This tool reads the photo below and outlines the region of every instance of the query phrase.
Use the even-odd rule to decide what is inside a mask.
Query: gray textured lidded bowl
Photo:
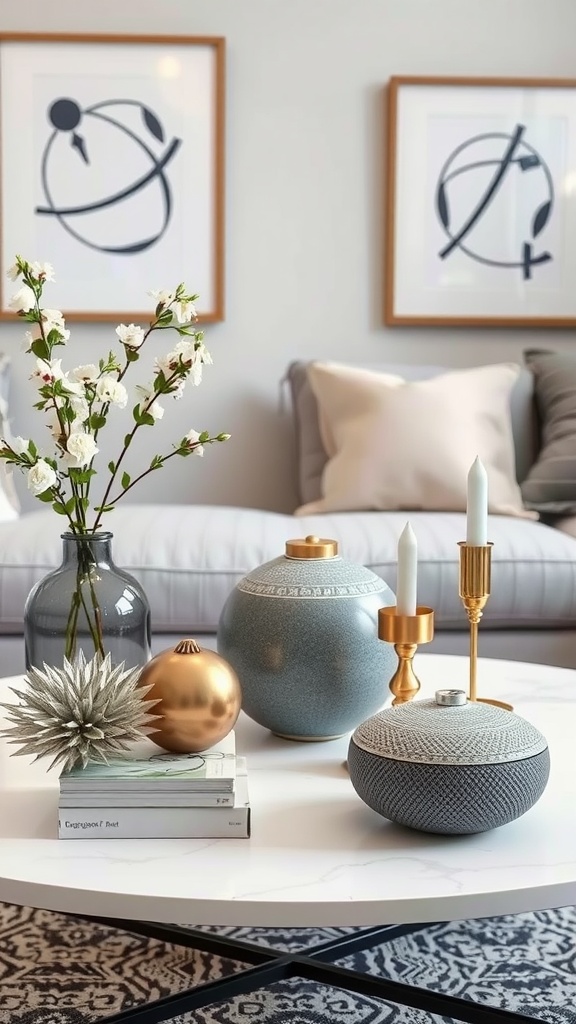
[[[260,724],[289,739],[324,740],[344,734],[382,706],[388,694],[388,684],[397,662],[393,647],[377,638],[378,609],[395,603],[395,596],[386,583],[369,569],[340,558],[336,541],[311,536],[286,542],[286,554],[261,565],[241,580],[231,593],[221,613],[217,644],[219,653],[233,666],[241,682],[244,711]]]
[[[443,834],[465,834],[486,831],[518,818],[533,806],[542,794],[548,781],[550,761],[546,739],[533,725],[514,713],[488,704],[467,701],[463,690],[440,690],[434,699],[416,701],[385,709],[359,726],[350,740],[348,755],[349,774],[356,792],[367,805],[388,819],[417,830]]]

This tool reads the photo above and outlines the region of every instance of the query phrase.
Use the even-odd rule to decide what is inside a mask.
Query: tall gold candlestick
[[[398,666],[388,685],[394,697],[393,706],[413,700],[420,688],[420,683],[413,669],[413,658],[419,645],[432,641],[434,633],[434,613],[432,609],[424,606],[417,606],[415,615],[398,614],[396,606],[380,608],[378,614],[378,635],[380,639],[393,644],[398,658]]]
[[[469,686],[469,700],[492,704],[510,710],[512,706],[504,702],[477,697],[478,626],[491,591],[491,560],[492,542],[485,545],[471,545],[465,542],[459,542],[460,554],[459,595],[466,611],[470,627]]]

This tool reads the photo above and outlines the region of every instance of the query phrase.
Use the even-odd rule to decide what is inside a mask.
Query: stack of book
[[[251,819],[245,758],[236,755],[234,730],[223,741],[199,754],[177,754],[162,752],[149,741],[145,741],[124,757],[110,760],[108,764],[90,763],[84,768],[76,767],[60,775],[59,818],[59,838],[246,838],[250,836]]]

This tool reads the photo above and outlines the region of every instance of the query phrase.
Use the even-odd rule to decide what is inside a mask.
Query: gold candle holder
[[[512,705],[501,701],[477,697],[478,626],[491,591],[491,560],[492,542],[485,545],[470,545],[465,542],[459,542],[460,556],[459,595],[466,611],[470,627],[469,686],[469,700],[493,705],[512,711]]]
[[[418,606],[414,616],[398,614],[396,606],[380,608],[378,614],[378,635],[380,639],[393,644],[398,658],[398,666],[388,686],[394,696],[392,704],[397,705],[413,700],[420,688],[420,683],[413,669],[413,659],[419,645],[432,641],[434,633],[434,611],[426,606]]]

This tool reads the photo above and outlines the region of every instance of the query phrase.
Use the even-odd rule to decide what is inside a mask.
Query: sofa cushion
[[[328,457],[321,438],[317,400],[309,381],[308,370],[314,361],[296,360],[289,364],[285,377],[290,390],[293,411],[296,452],[298,493],[301,505],[322,497],[322,476]],[[536,458],[538,450],[538,433],[534,401],[534,381],[532,373],[527,368],[522,368],[510,395],[510,407],[515,454],[516,478],[519,483],[524,480]],[[418,365],[381,363],[377,364],[362,364],[362,368],[375,371],[395,374],[409,381],[427,379],[446,372],[448,368],[435,365]]]
[[[299,515],[329,511],[410,509],[460,511],[466,510],[466,484],[468,471],[477,456],[484,462],[488,478],[489,512],[525,516],[516,476],[510,410],[510,393],[521,368],[512,363],[450,371],[426,380],[408,381],[398,375],[377,373],[336,363],[312,363],[307,372],[318,403],[322,442],[329,457],[322,476],[322,497],[298,509]]]
[[[568,514],[576,511],[576,358],[573,353],[541,350],[526,350],[525,358],[535,378],[535,394],[541,434],[541,448],[537,459],[522,484],[522,492],[526,506],[544,513],[555,514]]]
[[[358,512],[299,517],[252,509],[206,506],[124,505],[106,517],[106,527],[113,531],[115,563],[133,573],[144,586],[151,605],[153,633],[183,636],[215,632],[223,604],[236,583],[254,567],[283,553],[287,539],[314,534],[338,539],[342,557],[368,566],[395,588],[398,538],[406,522],[406,512]],[[489,523],[489,538],[494,542],[492,592],[483,617],[492,627],[571,627],[576,619],[576,539],[541,523],[491,515]],[[25,599],[33,584],[61,561],[61,522],[50,509],[23,515],[19,520],[0,524],[0,633],[21,634]],[[413,513],[409,516],[419,544],[418,600],[434,608],[437,628],[466,629],[468,625],[458,595],[458,542],[466,536],[466,521],[463,513]]]

